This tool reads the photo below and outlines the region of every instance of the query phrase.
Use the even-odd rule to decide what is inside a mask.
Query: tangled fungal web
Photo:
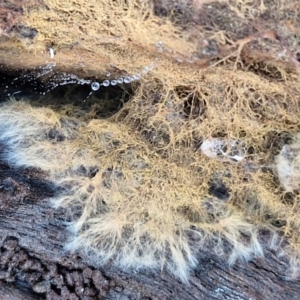
[[[60,72],[56,70],[56,63],[44,65],[32,70],[18,70],[14,71],[5,69],[4,66],[0,66],[0,77],[1,81],[0,88],[1,93],[0,96],[0,100],[4,101],[7,98],[12,97],[17,98],[27,97],[29,93],[31,99],[45,95],[57,88],[62,86],[73,85],[86,87],[84,90],[85,95],[79,95],[82,97],[81,101],[85,103],[91,95],[102,87],[109,87],[122,86],[141,79],[141,77],[145,75],[153,69],[154,65],[153,63],[143,68],[140,73],[124,76],[113,77],[109,71],[105,75],[107,79],[100,81],[89,79],[81,78],[74,74],[70,74],[65,72]],[[32,93],[37,96],[33,98]]]

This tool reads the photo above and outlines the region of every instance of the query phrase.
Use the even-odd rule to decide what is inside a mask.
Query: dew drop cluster
[[[31,91],[39,94],[44,95],[54,89],[60,86],[73,84],[80,85],[89,85],[91,89],[89,93],[84,101],[91,96],[93,92],[98,90],[102,87],[115,86],[119,84],[128,84],[134,81],[140,80],[142,76],[146,74],[154,68],[154,64],[144,67],[140,73],[128,76],[112,78],[113,79],[106,79],[101,82],[91,80],[87,79],[81,78],[74,74],[69,74],[65,72],[59,72],[55,70],[56,64],[55,63],[42,66],[32,71],[28,71],[24,70],[19,73],[22,74],[14,78],[8,83],[2,83],[2,86],[4,86],[4,94],[9,97],[15,94],[22,92],[22,87],[26,87],[30,86]],[[112,75],[107,71],[106,76],[109,77]],[[11,89],[14,92],[10,92]]]

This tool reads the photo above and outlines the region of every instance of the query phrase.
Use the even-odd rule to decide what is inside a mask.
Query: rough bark
[[[278,256],[274,251],[266,250],[264,259],[256,259],[247,263],[237,263],[230,268],[223,259],[219,258],[208,249],[201,252],[198,257],[199,261],[198,266],[192,274],[189,285],[180,282],[165,272],[157,274],[148,271],[136,272],[124,272],[110,265],[106,265],[101,268],[95,268],[89,259],[67,253],[63,249],[64,242],[68,237],[68,233],[65,229],[65,223],[68,219],[68,212],[62,209],[56,210],[50,207],[49,199],[55,192],[55,188],[43,178],[43,174],[36,170],[15,170],[0,159],[0,299],[7,299],[161,299],[176,299],[180,300],[209,299],[299,299],[300,287],[300,282],[286,280],[288,265],[286,261]]]

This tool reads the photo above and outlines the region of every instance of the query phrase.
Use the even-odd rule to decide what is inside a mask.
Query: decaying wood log
[[[251,80],[258,74],[269,78],[271,83],[285,81],[285,76],[299,78],[291,71],[299,69],[296,38],[299,34],[299,17],[295,16],[297,1],[287,1],[284,16],[278,8],[285,2],[269,1],[267,10],[263,1],[253,1],[253,9],[247,8],[239,12],[240,0],[236,8],[228,1],[153,1],[154,20],[144,25],[153,27],[147,38],[146,31],[135,31],[137,21],[124,19],[121,31],[110,29],[110,17],[96,20],[103,28],[93,28],[95,17],[103,12],[86,1],[87,12],[81,14],[71,7],[56,7],[64,1],[53,1],[50,8],[41,0],[0,0],[0,67],[4,66],[9,69],[31,70],[49,63],[57,63],[56,71],[65,72],[88,78],[93,77],[101,81],[109,72],[113,76],[123,76],[139,71],[155,58],[160,57],[162,64],[154,80],[174,81],[166,75],[172,62],[176,68],[189,68],[177,75],[193,82],[198,78],[198,69],[209,66],[214,61],[217,66],[233,57],[234,72],[239,64],[252,74]],[[5,147],[0,144],[0,299],[91,299],[188,300],[215,299],[258,300],[262,299],[291,300],[300,298],[300,280],[290,280],[288,260],[267,247],[267,233],[261,232],[260,239],[265,242],[265,257],[245,263],[239,262],[230,267],[225,259],[217,256],[208,245],[198,255],[198,265],[192,273],[188,284],[184,284],[165,271],[158,274],[148,270],[136,272],[121,270],[109,264],[99,267],[91,258],[68,253],[63,248],[69,237],[65,224],[71,220],[70,211],[62,208],[56,210],[51,207],[49,199],[57,193],[57,187],[45,179],[47,174],[35,169],[14,169],[5,162],[1,154]],[[34,15],[26,26],[23,13],[32,6]],[[274,32],[276,27],[285,39],[291,39],[291,50]],[[180,25],[175,31],[164,18],[170,14],[173,23]],[[296,128],[299,124],[287,118],[287,114],[283,114],[285,122]],[[246,80],[239,92],[251,93]],[[187,94],[191,94],[189,83],[181,82],[179,86],[186,87]],[[175,91],[178,86],[169,85],[164,90]],[[254,23],[253,18],[242,17],[244,13],[257,16]],[[277,58],[287,54],[287,59],[279,62]],[[193,117],[193,109],[187,108],[188,115]],[[293,90],[295,81],[291,80],[289,90]],[[197,72],[189,71],[190,66],[197,67]],[[285,99],[289,101],[286,90],[282,90]],[[188,99],[183,106],[190,106],[192,102]],[[256,107],[253,103],[253,113],[257,117]],[[178,28],[186,30],[182,36]],[[62,27],[61,35],[56,29]],[[291,95],[299,94],[296,89]],[[124,15],[129,11],[125,6]],[[48,18],[52,8],[53,15]],[[147,15],[141,10],[146,20]],[[123,37],[119,32],[126,32]],[[230,116],[230,123],[235,119]],[[168,33],[160,35],[164,30]],[[49,27],[54,27],[51,33]],[[145,35],[145,40],[139,41]],[[68,37],[67,41],[61,38]]]
[[[110,265],[106,265],[101,268],[95,268],[92,262],[77,255],[66,253],[63,249],[64,242],[68,237],[68,233],[65,229],[65,223],[68,219],[68,212],[63,209],[54,210],[49,203],[49,198],[55,194],[55,186],[43,179],[43,174],[37,170],[16,170],[1,161],[0,168],[0,299],[7,299],[160,299],[190,299],[298,299],[300,291],[300,282],[286,280],[288,267],[286,261],[282,259],[273,251],[267,249],[264,259],[255,259],[248,263],[236,263],[233,267],[229,267],[225,262],[207,249],[198,254],[199,265],[192,274],[189,285],[180,282],[167,273],[155,274],[146,270],[141,272],[124,272]]]

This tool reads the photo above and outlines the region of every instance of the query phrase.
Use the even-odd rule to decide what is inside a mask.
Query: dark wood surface
[[[300,281],[288,280],[288,265],[286,259],[279,257],[275,250],[265,250],[265,259],[256,259],[247,263],[237,263],[230,268],[224,259],[217,257],[210,249],[202,250],[198,257],[199,261],[198,267],[192,272],[189,284],[184,284],[165,272],[157,274],[146,270],[141,272],[124,272],[108,264],[97,269],[90,259],[67,253],[63,250],[63,246],[68,236],[65,225],[68,220],[68,212],[63,209],[54,210],[50,205],[49,198],[55,194],[55,187],[44,179],[45,175],[35,170],[15,170],[0,159],[0,299],[118,299],[122,300],[133,299],[155,299],[159,300],[168,299],[188,300],[199,299],[234,299],[238,300],[247,299],[273,299],[300,299]]]

